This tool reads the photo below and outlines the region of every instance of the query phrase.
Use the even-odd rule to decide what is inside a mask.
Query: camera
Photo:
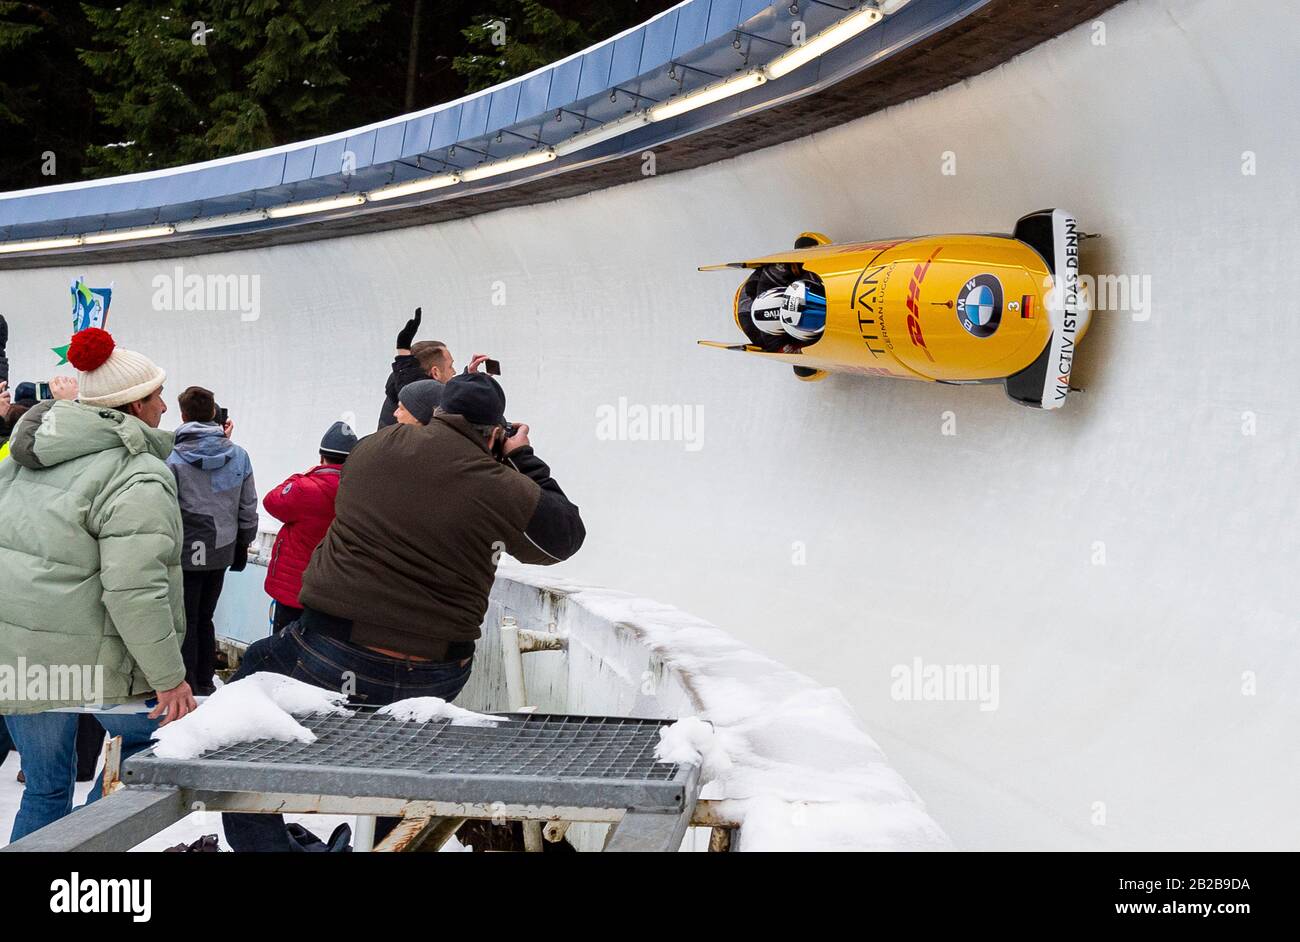
[[[495,443],[491,449],[493,457],[498,461],[503,461],[505,453],[506,441],[518,432],[518,426],[508,422],[501,426],[503,434]]]

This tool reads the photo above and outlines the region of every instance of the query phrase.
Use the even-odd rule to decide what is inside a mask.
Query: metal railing
[[[989,0],[866,0],[851,7],[752,0],[686,0],[644,24],[528,75],[432,109],[311,141],[179,168],[0,195],[0,259],[53,256],[214,236],[234,236],[442,201],[528,181],[640,151],[822,89],[968,16]]]

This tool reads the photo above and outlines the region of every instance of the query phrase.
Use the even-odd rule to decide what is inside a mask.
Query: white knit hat
[[[78,400],[84,404],[95,406],[118,407],[147,397],[162,386],[166,377],[166,373],[144,355],[118,347],[107,332],[97,328],[87,328],[74,335],[67,354],[68,361],[78,369]]]

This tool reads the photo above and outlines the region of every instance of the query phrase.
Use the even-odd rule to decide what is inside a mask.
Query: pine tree
[[[562,50],[575,50],[591,45],[591,39],[581,24],[575,20],[566,18],[536,0],[511,0],[502,4],[503,13],[482,17],[479,22],[461,31],[471,50],[471,54],[454,57],[453,68],[466,79],[469,91],[480,90],[537,69],[563,56]]]
[[[0,191],[197,162],[342,131],[443,102],[543,66],[647,18],[675,0],[239,0],[203,0],[193,5],[167,0],[0,0]],[[498,18],[506,23],[505,46],[493,45]]]
[[[538,0],[496,0],[492,6],[497,12],[480,15],[474,24],[461,31],[472,52],[455,57],[452,68],[466,80],[469,91],[480,90],[538,69],[608,37],[672,4],[629,0],[559,0],[544,4]]]
[[[77,179],[81,176],[83,145],[93,123],[93,108],[87,88],[87,77],[75,54],[87,31],[79,5],[62,0],[45,3],[0,1],[0,191]]]
[[[25,11],[21,3],[0,1],[0,58],[15,57],[33,48],[42,31],[42,26],[36,22],[26,22],[19,16]],[[16,85],[6,81],[0,81],[0,124],[21,125],[25,120],[24,116],[38,91],[37,86],[30,81],[31,76],[18,77],[29,80],[22,85]]]
[[[92,173],[131,172],[205,160],[316,136],[337,129],[331,119],[351,82],[341,65],[344,38],[367,29],[383,15],[385,3],[360,0],[209,0],[204,19],[186,12],[180,4],[166,0],[136,0],[117,7],[83,6],[94,31],[94,48],[83,51],[81,58],[95,79],[94,100],[102,120],[121,140],[86,148]]]

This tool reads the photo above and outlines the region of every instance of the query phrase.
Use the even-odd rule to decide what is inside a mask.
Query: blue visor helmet
[[[825,294],[816,287],[801,279],[790,284],[786,289],[781,315],[782,324],[785,330],[792,338],[806,343],[817,340],[824,331],[827,311]]]

